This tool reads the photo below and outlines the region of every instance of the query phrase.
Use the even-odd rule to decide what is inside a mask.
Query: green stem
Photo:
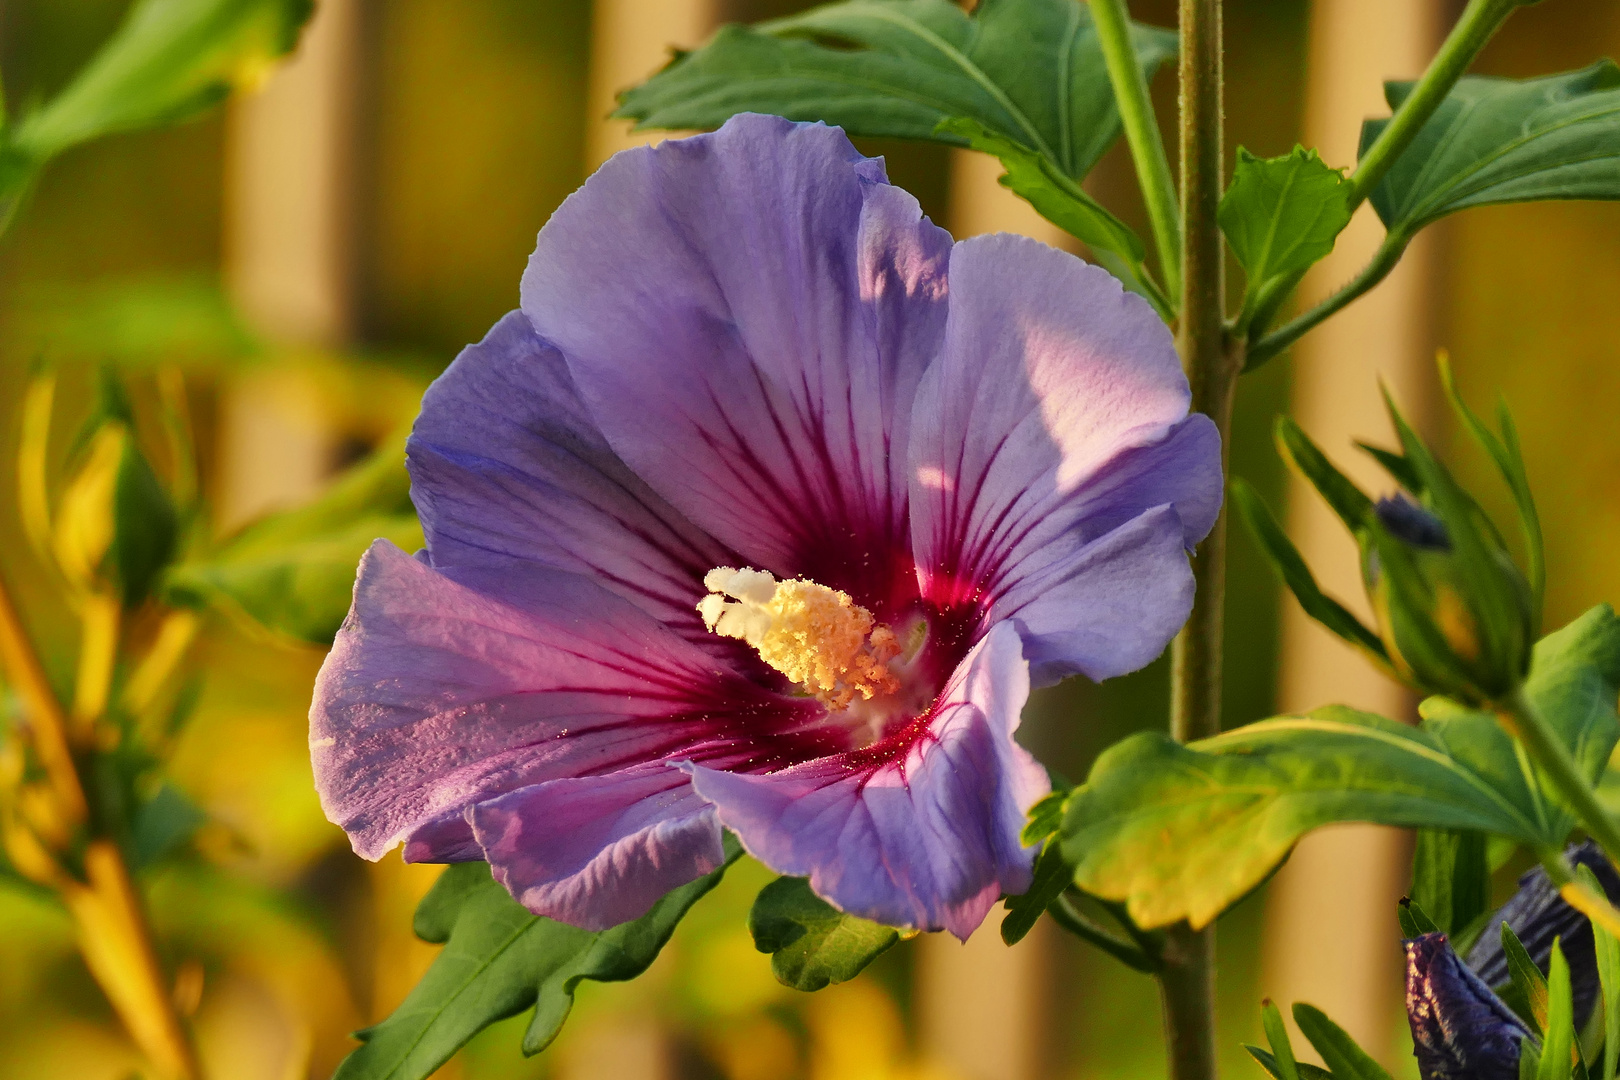
[[[1146,205],[1167,293],[1175,296],[1181,289],[1181,235],[1178,197],[1162,137],[1149,97],[1147,82],[1131,41],[1130,22],[1125,0],[1090,0],[1090,7],[1127,140]]]
[[[1133,969],[1150,974],[1158,973],[1160,969],[1158,962],[1139,947],[1114,935],[1088,918],[1065,897],[1061,895],[1046,911],[1061,928],[1114,957]]]
[[[1356,276],[1327,298],[1282,326],[1251,343],[1248,350],[1247,369],[1252,369],[1286,349],[1306,333],[1378,285],[1397,265],[1411,239],[1403,232],[1389,232],[1371,260]]]
[[[1362,156],[1350,178],[1349,199],[1351,210],[1359,206],[1407,148],[1475,58],[1522,0],[1471,0],[1418,82],[1373,143]]]
[[[1180,0],[1180,128],[1182,247],[1182,299],[1177,344],[1190,385],[1193,409],[1209,414],[1220,432],[1223,457],[1229,444],[1230,418],[1242,352],[1225,332],[1224,252],[1216,215],[1223,188],[1223,81],[1221,0]],[[1196,590],[1192,614],[1172,646],[1170,733],[1180,742],[1193,741],[1220,731],[1221,666],[1224,610],[1225,511],[1191,560]],[[1160,982],[1170,1080],[1214,1080],[1217,1074],[1214,1034],[1214,929],[1195,931],[1183,923],[1167,931]]]
[[[1349,206],[1352,211],[1361,205],[1408,147],[1476,57],[1522,0],[1471,0],[1415,86],[1365,153],[1349,178]],[[1411,238],[1407,236],[1393,251],[1393,259],[1375,275],[1381,258],[1391,253],[1388,237],[1378,256],[1351,284],[1363,283],[1358,291],[1341,290],[1282,329],[1295,331],[1286,337],[1265,333],[1272,319],[1303,280],[1305,269],[1270,282],[1255,301],[1253,318],[1245,329],[1249,341],[1248,370],[1253,369],[1371,288],[1389,272]]]
[[[1527,749],[1589,833],[1599,844],[1611,860],[1620,865],[1620,825],[1599,801],[1591,785],[1563,743],[1552,730],[1538,708],[1520,686],[1495,704],[1500,719],[1508,729]]]

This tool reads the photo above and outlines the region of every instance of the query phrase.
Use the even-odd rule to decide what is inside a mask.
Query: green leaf
[[[108,364],[121,369],[149,371],[171,365],[192,370],[225,367],[255,354],[260,346],[241,321],[216,277],[199,275],[150,274],[102,282],[38,283],[16,297],[19,310],[6,329],[5,346],[21,355],[48,355],[54,364]]]
[[[1334,466],[1297,423],[1287,416],[1278,416],[1275,427],[1275,436],[1280,454],[1298,472],[1313,485],[1349,530],[1359,535],[1373,515],[1373,502],[1347,477]]]
[[[1388,229],[1408,234],[1443,216],[1470,207],[1531,200],[1620,198],[1620,67],[1605,59],[1578,71],[1526,80],[1472,76],[1462,77],[1369,197]],[[1384,89],[1393,110],[1411,94],[1414,82],[1390,82]],[[1387,118],[1364,123],[1361,144],[1363,153],[1390,122]]]
[[[1274,1071],[1279,1080],[1301,1080],[1300,1072],[1291,1043],[1291,1039],[1277,1006],[1269,999],[1263,1002],[1262,1011],[1263,1027],[1273,1055]]]
[[[781,877],[760,891],[750,912],[748,925],[758,951],[771,954],[772,972],[782,984],[800,991],[816,991],[853,978],[900,939],[900,930],[840,912],[811,891],[807,878]]]
[[[1340,1027],[1318,1009],[1306,1003],[1296,1003],[1292,1010],[1295,1021],[1303,1034],[1321,1056],[1335,1080],[1391,1080],[1388,1073]]]
[[[1240,147],[1231,183],[1219,204],[1217,220],[1248,280],[1248,295],[1253,298],[1261,284],[1279,276],[1305,269],[1332,251],[1336,237],[1349,222],[1348,183],[1340,171],[1327,166],[1314,151],[1297,146],[1290,154],[1268,159],[1259,158]]]
[[[1397,908],[1398,920],[1403,936],[1409,938],[1440,931],[1440,927],[1431,919],[1421,904],[1407,896],[1399,902]]]
[[[1601,1076],[1604,1080],[1612,1080],[1620,1069],[1620,998],[1620,941],[1605,927],[1593,919],[1594,946],[1595,958],[1602,995],[1604,1061]],[[1590,868],[1582,864],[1577,867],[1577,876],[1597,895],[1604,895],[1603,888]]]
[[[1526,768],[1510,737],[1490,713],[1471,710],[1445,699],[1432,698],[1423,704],[1424,724],[1418,729],[1340,706],[1264,721],[1183,747],[1160,733],[1139,733],[1104,752],[1086,784],[1070,795],[1062,832],[1064,856],[1073,863],[1078,887],[1102,898],[1124,902],[1137,925],[1151,929],[1185,919],[1204,926],[1263,880],[1305,832],[1329,823],[1347,821],[1496,833],[1539,848],[1562,846],[1575,820],[1546,779]],[[1615,707],[1620,688],[1620,623],[1605,604],[1539,642],[1525,689],[1590,778],[1598,775],[1620,735]]]
[[[937,129],[941,134],[960,136],[972,149],[996,156],[1007,171],[998,181],[1031,204],[1044,217],[1093,248],[1114,252],[1127,260],[1138,272],[1146,251],[1138,235],[1083,190],[1077,182],[1064,175],[1050,159],[1009,138],[992,132],[976,119],[954,118],[942,121]]]
[[[1504,401],[1498,405],[1500,436],[1490,430],[1465,402],[1457,390],[1448,358],[1442,353],[1439,363],[1439,370],[1446,397],[1475,440],[1489,455],[1500,471],[1514,498],[1528,553],[1528,576],[1531,589],[1535,632],[1539,632],[1545,588],[1545,560],[1542,530],[1517,436],[1516,428]]]
[[[1413,860],[1411,900],[1432,917],[1434,928],[1453,937],[1490,908],[1489,879],[1484,835],[1476,832],[1424,829],[1418,831]]]
[[[1548,1021],[1549,995],[1547,980],[1508,923],[1504,921],[1500,926],[1500,940],[1510,979],[1504,999],[1538,1037],[1545,1037]]]
[[[1552,947],[1546,986],[1547,994],[1547,1008],[1540,1062],[1536,1075],[1537,1080],[1571,1080],[1575,1055],[1575,1038],[1572,996],[1568,966],[1559,942],[1556,938]]]
[[[576,986],[583,980],[624,981],[637,977],[651,964],[691,905],[717,884],[726,867],[668,893],[642,918],[604,931],[591,932],[532,915],[513,900],[482,863],[464,863],[450,866],[420,904],[414,926],[426,940],[444,943],[444,949],[398,1009],[382,1022],[356,1034],[364,1043],[342,1062],[332,1080],[424,1080],[483,1028],[534,1007],[534,1014],[522,1042],[524,1054],[540,1053],[556,1036],[571,1009]],[[728,865],[742,852],[739,845],[727,836]]]
[[[1246,524],[1284,582],[1308,615],[1366,654],[1379,666],[1388,669],[1389,659],[1384,646],[1376,634],[1340,603],[1322,592],[1307,564],[1256,491],[1240,478],[1231,482],[1232,499]]]
[[[300,30],[314,8],[311,0],[142,0],[131,9],[117,32],[64,90],[39,109],[19,119],[11,130],[11,146],[36,164],[72,146],[103,135],[180,120],[221,101],[237,86],[253,86],[264,78],[273,62],[293,49]]]
[[[308,505],[269,516],[253,524],[217,550],[170,569],[164,579],[164,597],[169,603],[184,606],[212,606],[276,633],[315,644],[329,644],[349,610],[357,565],[367,548],[378,538],[386,538],[409,552],[421,547],[424,539],[408,498],[409,480],[403,465],[402,433],[340,478],[321,496]]]
[[[1098,38],[1087,7],[1072,0],[983,0],[971,15],[949,0],[846,0],[752,27],[726,26],[702,49],[682,54],[649,81],[622,94],[616,116],[636,119],[643,128],[716,128],[735,113],[750,111],[836,124],[853,135],[941,141],[966,146],[965,135],[936,132],[941,121],[964,117],[1049,159],[1068,178],[1080,180],[1120,133],[1121,125]],[[1175,33],[1136,24],[1131,30],[1138,58],[1146,77],[1176,53]]]
[[[1601,775],[1620,736],[1620,718],[1615,711],[1620,690],[1620,623],[1609,604],[1600,604],[1537,643],[1525,689],[1591,783]],[[1432,697],[1419,705],[1425,728],[1442,740],[1452,755],[1470,767],[1517,804],[1532,809],[1545,820],[1543,844],[1560,848],[1578,819],[1563,803],[1555,785],[1537,771],[1527,777],[1513,752],[1513,744],[1491,711],[1471,709],[1446,698]]]
[[[1421,497],[1425,492],[1422,480],[1416,471],[1402,454],[1359,441],[1355,445],[1374,459],[1400,486],[1413,495]]]
[[[1305,715],[1264,721],[1183,747],[1158,732],[1140,733],[1103,752],[1086,784],[1070,798],[1062,842],[1080,887],[1105,898],[1124,900],[1136,924],[1152,929],[1186,918],[1197,928],[1207,924],[1267,875],[1305,832],[1332,822],[1355,820],[1394,825],[1480,829],[1520,836],[1537,834],[1536,821],[1452,757],[1433,734],[1366,713],[1332,705]]]
[[[1061,828],[1065,804],[1073,785],[1065,782],[1054,781],[1054,789],[1035,803],[1030,809],[1028,819],[1019,837],[1026,846],[1041,842]]]
[[[360,556],[379,538],[388,539],[409,553],[423,545],[422,530],[414,515],[368,515],[343,527],[308,538],[272,542],[264,536],[230,547],[211,560],[182,564],[166,575],[166,596],[170,602],[186,606],[214,606],[265,629],[311,644],[331,644],[349,609]]]
[[[138,870],[151,866],[182,845],[208,820],[208,814],[172,783],[164,782],[154,795],[140,806],[132,819],[129,851],[132,870]]]
[[[1275,1056],[1270,1052],[1250,1044],[1242,1044],[1244,1049],[1261,1065],[1274,1080],[1289,1080],[1281,1071]],[[1327,1070],[1308,1063],[1300,1062],[1295,1064],[1298,1080],[1332,1080],[1332,1074]]]
[[[1023,894],[1005,898],[1006,915],[1001,923],[1000,932],[1004,943],[1010,946],[1017,943],[1027,935],[1050,905],[1058,899],[1073,882],[1072,869],[1063,856],[1061,846],[1050,834],[1035,863],[1031,887]]]

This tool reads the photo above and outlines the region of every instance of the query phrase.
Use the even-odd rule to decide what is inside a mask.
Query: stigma
[[[709,593],[696,606],[708,630],[721,636],[742,640],[757,650],[763,661],[835,711],[846,709],[858,698],[869,701],[898,691],[901,682],[887,666],[903,649],[895,634],[845,593],[806,579],[779,580],[762,570],[718,567],[705,574],[704,584]]]

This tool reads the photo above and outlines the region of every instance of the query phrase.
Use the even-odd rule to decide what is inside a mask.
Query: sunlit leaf
[[[1388,228],[1410,233],[1443,216],[1467,208],[1498,203],[1560,199],[1620,199],[1620,67],[1605,59],[1585,69],[1526,81],[1469,75],[1460,80],[1369,197]],[[1384,90],[1393,110],[1411,94],[1414,82],[1390,82]],[[1389,119],[1368,120],[1361,135],[1363,152],[1388,124]]]
[[[783,876],[760,891],[749,915],[749,928],[759,951],[771,954],[771,969],[781,983],[800,991],[813,991],[851,979],[901,939],[899,930],[838,911],[811,891],[807,879]]]
[[[1537,773],[1528,774],[1510,738],[1493,716],[1435,697],[1424,704],[1425,723],[1418,729],[1340,706],[1269,720],[1182,747],[1159,733],[1139,733],[1101,755],[1087,783],[1070,796],[1063,831],[1063,853],[1075,866],[1075,883],[1092,894],[1124,902],[1140,927],[1160,927],[1184,918],[1204,926],[1273,871],[1303,833],[1332,822],[1359,821],[1410,827],[1473,830],[1507,836],[1538,847],[1562,845],[1575,817],[1554,798],[1552,785]],[[1620,735],[1615,706],[1620,687],[1620,623],[1605,604],[1539,642],[1525,689],[1587,774],[1595,779]]]
[[[681,55],[647,83],[623,93],[617,116],[636,119],[642,128],[716,128],[735,113],[750,111],[839,125],[853,135],[932,140],[967,146],[966,135],[936,130],[943,119],[966,118],[1045,157],[1071,179],[1081,179],[1120,133],[1121,125],[1089,8],[1072,0],[982,0],[971,15],[949,0],[846,0],[752,27],[726,26],[703,48]],[[1174,33],[1137,24],[1132,31],[1138,59],[1149,78],[1176,50]]]
[[[667,894],[642,918],[605,931],[591,932],[530,914],[495,881],[485,863],[463,863],[449,867],[419,906],[415,924],[419,937],[445,946],[422,979],[392,1015],[357,1035],[365,1043],[342,1062],[332,1080],[424,1080],[479,1031],[496,1022],[534,1008],[522,1045],[525,1054],[537,1054],[553,1041],[571,1010],[575,989],[582,980],[621,981],[636,978],[652,963],[688,909],[719,882],[725,867]],[[741,854],[740,846],[727,837],[728,865]]]

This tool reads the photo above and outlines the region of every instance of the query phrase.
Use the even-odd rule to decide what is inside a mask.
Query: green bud
[[[1402,494],[1377,501],[1372,521],[1361,536],[1363,577],[1391,666],[1407,682],[1422,690],[1480,703],[1504,696],[1520,683],[1527,669],[1533,640],[1530,589],[1524,577],[1492,530],[1447,520]],[[1469,532],[1474,560],[1451,538],[1461,532]]]
[[[156,576],[172,556],[177,532],[175,509],[139,447],[128,423],[121,419],[107,419],[92,434],[61,500],[52,542],[59,565],[70,582],[87,591],[114,591],[128,606],[135,606],[145,597]]]
[[[1308,613],[1412,687],[1476,704],[1497,700],[1514,691],[1526,674],[1540,619],[1540,535],[1510,420],[1503,416],[1501,437],[1487,431],[1455,396],[1445,370],[1447,387],[1470,429],[1496,461],[1515,496],[1531,553],[1530,577],[1515,564],[1493,523],[1419,439],[1391,402],[1388,409],[1401,443],[1400,452],[1364,447],[1404,491],[1375,501],[1342,474],[1291,420],[1280,419],[1277,432],[1281,453],[1317,490],[1353,534],[1361,552],[1363,579],[1376,620],[1376,629],[1365,626],[1349,610],[1322,594],[1298,553],[1250,492],[1237,501],[1262,545]]]

